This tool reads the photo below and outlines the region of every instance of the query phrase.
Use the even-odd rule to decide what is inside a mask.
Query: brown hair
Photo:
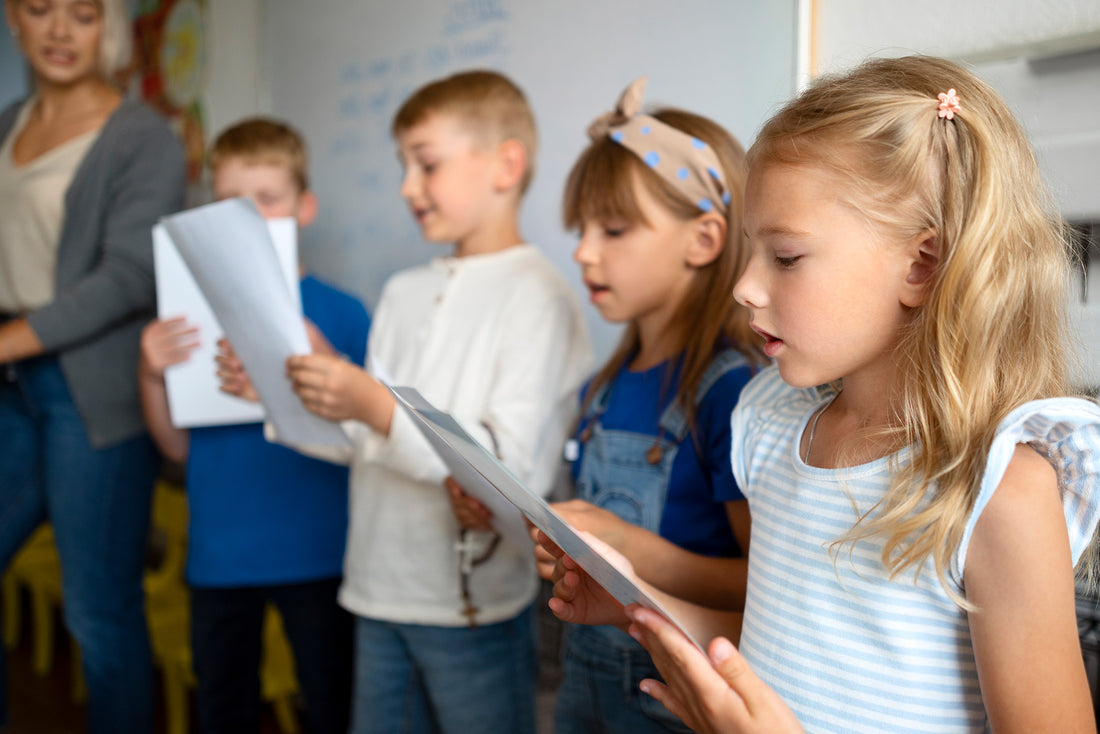
[[[281,121],[262,117],[254,117],[240,121],[222,131],[214,141],[209,158],[211,167],[215,169],[228,158],[239,158],[248,163],[261,163],[286,166],[300,191],[306,191],[308,187],[306,147],[302,137],[296,130]]]
[[[727,346],[740,350],[753,364],[765,364],[760,339],[749,329],[749,311],[735,302],[732,289],[747,263],[748,255],[740,214],[746,179],[745,154],[739,143],[723,128],[709,119],[682,110],[666,109],[655,110],[651,116],[708,144],[717,154],[731,196],[726,218],[726,241],[717,258],[696,270],[694,284],[681,302],[668,327],[678,354],[682,355],[680,379],[676,399],[692,424],[695,417],[695,394],[716,351]],[[686,221],[704,214],[700,208],[652,170],[637,155],[607,137],[599,137],[584,150],[568,175],[563,204],[563,218],[566,228],[579,230],[585,220],[620,219],[630,223],[648,223],[634,195],[635,186],[641,186],[673,215]],[[597,372],[587,393],[585,407],[600,386],[610,383],[640,346],[636,325],[630,324],[608,362]]]
[[[837,543],[853,543],[876,534],[885,537],[881,560],[893,575],[920,568],[929,556],[946,591],[964,608],[967,602],[948,584],[946,575],[979,491],[994,432],[1008,413],[1026,401],[1069,394],[1068,365],[1071,342],[1064,309],[1070,248],[1063,224],[1041,180],[1036,158],[1020,125],[997,93],[977,76],[957,64],[936,57],[913,57],[870,60],[846,74],[821,78],[767,122],[748,155],[750,166],[778,164],[823,166],[841,179],[837,195],[867,217],[870,225],[901,240],[933,231],[940,251],[926,304],[916,309],[895,353],[900,378],[893,396],[898,423],[873,435],[895,447],[912,446],[911,463],[894,471],[889,493]],[[938,117],[938,94],[956,88],[961,108],[951,121]]]
[[[485,70],[473,70],[459,73],[429,83],[416,90],[402,105],[393,118],[391,133],[396,136],[434,115],[452,116],[483,141],[494,144],[513,139],[518,141],[525,147],[527,163],[520,187],[520,193],[526,192],[534,173],[534,163],[537,153],[537,136],[534,118],[524,94],[511,80],[497,72]]]

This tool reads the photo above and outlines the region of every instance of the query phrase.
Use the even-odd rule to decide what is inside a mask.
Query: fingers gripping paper
[[[346,445],[349,441],[340,427],[308,412],[294,393],[284,371],[288,356],[312,352],[299,310],[282,273],[265,221],[249,199],[236,198],[200,207],[162,219],[164,226],[246,370],[281,441],[291,445]]]
[[[172,423],[178,428],[263,422],[265,413],[262,404],[235,397],[220,390],[220,380],[216,372],[217,340],[225,333],[162,223],[153,228],[153,239],[158,318],[182,317],[198,329],[198,344],[187,361],[167,367],[164,374]],[[292,217],[267,221],[270,236],[297,313],[301,313],[298,273],[296,222]]]
[[[624,606],[635,603],[658,612],[675,626],[702,651],[701,644],[654,599],[595,549],[582,537],[541,497],[526,487],[494,456],[464,430],[452,416],[436,409],[414,388],[388,386],[398,403],[409,415],[465,490],[488,506],[494,513],[494,522],[502,522],[497,528],[503,535],[514,537],[515,510],[542,531],[602,587]],[[514,509],[502,518],[497,512],[500,496]],[[525,547],[530,547],[530,540],[526,538]]]

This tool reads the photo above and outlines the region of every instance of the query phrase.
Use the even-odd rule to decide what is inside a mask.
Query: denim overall
[[[692,731],[654,699],[637,688],[642,678],[661,679],[646,650],[623,631],[613,626],[568,625],[566,629],[563,658],[564,679],[558,694],[555,727],[556,734],[576,734],[580,732],[688,732]],[[659,534],[674,459],[689,430],[688,420],[674,399],[660,416],[658,436],[604,428],[600,422],[614,383],[602,386],[594,395],[583,418],[588,435],[576,484],[578,497],[612,512],[628,522]],[[714,383],[728,371],[744,366],[748,360],[739,352],[730,349],[717,355],[709,365],[694,397],[698,405]]]

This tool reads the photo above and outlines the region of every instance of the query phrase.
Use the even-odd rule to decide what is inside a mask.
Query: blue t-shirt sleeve
[[[300,282],[305,316],[311,320],[336,350],[355,364],[362,365],[365,360],[367,340],[370,324],[370,317],[362,303],[355,297],[312,276],[308,276]]]
[[[753,375],[752,367],[745,366],[729,371],[716,381],[700,404],[697,419],[705,443],[702,448],[714,499],[719,502],[738,501],[746,498],[734,478],[730,459],[731,441],[731,414],[736,406],[743,388]]]
[[[365,364],[367,341],[371,322],[368,312],[359,300],[349,297],[350,303],[347,308],[343,325],[342,345],[338,346],[338,350],[347,356],[353,364],[360,365]]]

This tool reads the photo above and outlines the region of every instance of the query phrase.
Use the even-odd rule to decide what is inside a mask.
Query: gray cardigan
[[[27,315],[28,322],[49,354],[56,354],[92,445],[103,448],[140,434],[144,429],[137,384],[140,330],[153,317],[155,297],[151,229],[160,217],[182,209],[186,182],[182,148],[162,117],[139,101],[125,99],[107,121],[78,168],[65,195],[65,214],[58,247],[54,302]],[[0,113],[0,142],[9,135],[23,101]]]

